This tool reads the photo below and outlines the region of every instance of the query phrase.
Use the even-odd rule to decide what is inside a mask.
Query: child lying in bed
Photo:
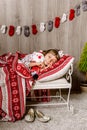
[[[42,70],[47,68],[51,66],[53,65],[51,64],[55,64],[53,63],[58,62],[56,61],[60,59],[58,52],[58,50],[54,49],[48,49],[50,50],[45,50],[41,52],[34,52],[31,54],[26,55],[21,61],[23,61],[21,62],[25,64],[24,65],[32,69],[36,66],[38,70],[39,68],[39,71],[43,71]]]
[[[45,67],[49,67],[53,64],[58,60],[59,60],[59,55],[57,50],[55,49],[48,49],[50,50],[46,50],[41,52],[34,52],[31,54],[26,55],[22,60],[22,61],[27,67],[32,68],[33,66],[37,66],[41,68],[42,69],[47,68]]]

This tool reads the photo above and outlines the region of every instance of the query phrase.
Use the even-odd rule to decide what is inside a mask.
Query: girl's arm
[[[37,66],[42,68],[43,66],[44,68],[44,64],[41,62],[30,62],[29,65],[29,67]]]

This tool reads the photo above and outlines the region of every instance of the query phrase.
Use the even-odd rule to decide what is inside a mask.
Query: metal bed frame
[[[73,64],[71,64],[69,69],[65,76],[59,79],[54,80],[52,81],[46,82],[42,82],[36,81],[35,85],[33,86],[31,91],[34,90],[40,90],[44,89],[53,90],[53,89],[58,91],[56,92],[55,96],[49,95],[51,96],[47,96],[47,97],[53,99],[51,98],[55,98],[58,100],[55,102],[50,101],[48,102],[40,102],[31,104],[30,101],[27,105],[26,103],[27,107],[30,106],[44,106],[48,105],[46,106],[51,105],[66,105],[70,110],[70,95],[72,84],[72,78],[73,68]],[[68,90],[67,94],[65,93],[66,97],[67,98],[63,97],[61,89],[62,90],[63,90],[66,89]],[[27,99],[30,98],[37,98],[35,97],[27,97]],[[38,98],[43,98],[43,96],[39,97],[41,96],[37,97]]]

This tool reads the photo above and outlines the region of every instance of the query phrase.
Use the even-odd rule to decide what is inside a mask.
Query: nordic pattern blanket
[[[1,56],[0,57],[0,117],[2,117],[2,120],[8,121],[12,121],[12,122],[22,119],[25,113],[26,105],[26,95],[30,93],[29,92],[31,88],[30,82],[29,81],[33,79],[28,75],[28,77],[24,78],[24,75],[22,75],[23,71],[25,75],[26,72],[22,70],[24,69],[23,66],[21,72],[18,72],[17,74],[17,65],[19,57],[19,54],[17,53],[13,54],[9,53],[6,54],[5,54]]]

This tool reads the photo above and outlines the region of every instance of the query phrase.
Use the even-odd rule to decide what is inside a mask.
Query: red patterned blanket
[[[5,54],[1,56],[0,57],[0,116],[3,118],[1,119],[7,121],[11,121],[15,122],[14,121],[22,119],[25,113],[26,103],[26,95],[30,93],[29,92],[31,88],[30,81],[33,82],[29,70],[23,68],[25,67],[21,64],[18,64],[18,60],[20,57],[21,56],[17,53],[14,54],[8,53],[6,54]]]

